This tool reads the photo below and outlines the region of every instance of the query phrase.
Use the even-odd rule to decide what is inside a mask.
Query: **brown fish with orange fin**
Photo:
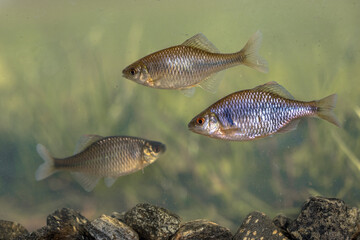
[[[75,151],[75,155],[62,159],[52,157],[46,148],[40,144],[37,145],[37,151],[44,161],[37,170],[35,176],[38,181],[46,178],[56,172],[62,170],[71,171],[76,179],[86,191],[91,191],[96,185],[100,178],[105,177],[105,184],[109,187],[114,183],[117,177],[129,174],[142,169],[155,161],[166,149],[164,144],[157,142],[135,137],[119,136],[103,137],[96,135],[84,135],[79,141]]]
[[[252,140],[265,137],[276,133],[287,132],[296,129],[299,120],[303,117],[318,117],[327,120],[340,128],[340,124],[333,112],[336,104],[337,96],[338,95],[334,94],[317,101],[306,102],[295,100],[287,90],[275,82],[270,82],[254,88],[233,93],[216,102],[192,119],[188,125],[189,129],[194,132],[200,134],[215,138],[237,141],[241,141]]]
[[[215,77],[216,73],[228,68],[239,65],[245,65],[255,69],[261,72],[268,72],[267,62],[258,55],[258,51],[260,47],[262,36],[261,32],[257,31],[248,41],[241,51],[230,54],[221,54],[217,48],[202,34],[200,33],[187,40],[182,44],[158,51],[142,58],[124,69],[123,76],[138,83],[149,87],[163,89],[176,89],[183,90],[183,93],[190,96],[194,93],[194,87],[199,86],[210,92],[215,92],[220,78]]]

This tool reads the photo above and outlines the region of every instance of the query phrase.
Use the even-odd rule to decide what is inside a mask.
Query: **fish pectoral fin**
[[[78,183],[88,192],[92,191],[95,187],[100,179],[100,177],[98,176],[88,174],[79,172],[72,172],[72,174]]]
[[[192,88],[180,89],[180,91],[181,93],[188,97],[192,97],[193,96],[195,92],[195,88],[194,87],[190,87]]]
[[[107,187],[111,187],[115,182],[117,179],[118,178],[109,177],[105,177],[104,180],[105,184]]]
[[[244,136],[245,134],[245,132],[240,131],[242,130],[237,129],[233,129],[229,128],[231,129],[222,129],[221,131],[223,135],[224,133],[224,135],[233,137]]]
[[[298,125],[298,124],[300,121],[300,119],[296,119],[294,120],[293,120],[289,123],[283,127],[278,130],[278,133],[284,133],[292,131],[296,129]]]
[[[213,43],[210,42],[202,33],[198,33],[181,44],[181,45],[186,46],[192,47],[207,51],[207,52],[216,53],[220,53],[220,52]]]
[[[278,96],[290,99],[294,99],[294,97],[282,86],[276,82],[274,81],[272,81],[259,86],[258,86],[252,89],[255,90],[270,93],[278,95]]]
[[[103,138],[102,136],[96,135],[84,135],[82,136],[81,136],[77,143],[76,147],[75,148],[74,154],[76,154],[82,151],[92,144],[93,143]]]
[[[207,77],[199,83],[199,86],[205,90],[211,93],[216,93],[217,90],[220,83],[223,78],[225,72],[219,72],[217,73],[211,74],[211,75]]]

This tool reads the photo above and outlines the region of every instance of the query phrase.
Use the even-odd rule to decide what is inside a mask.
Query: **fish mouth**
[[[160,147],[160,152],[163,153],[166,151],[166,145],[161,143],[160,142],[159,149]]]
[[[166,147],[165,144],[164,144],[160,142],[153,142],[151,143],[153,151],[156,153],[161,154],[159,153],[164,153],[166,151]]]
[[[188,124],[188,130],[192,131],[193,132],[197,133],[196,129],[195,120],[197,118],[192,119]]]

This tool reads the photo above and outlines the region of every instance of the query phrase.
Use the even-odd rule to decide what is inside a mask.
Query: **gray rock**
[[[292,237],[295,239],[303,240],[308,239],[324,239],[328,240],[347,239],[355,239],[357,238],[356,234],[360,231],[359,227],[360,225],[360,209],[347,207],[343,201],[335,198],[311,197],[303,206],[301,212],[297,218],[289,225],[288,230]]]
[[[115,218],[104,215],[100,216],[102,217],[96,219],[89,223],[85,227],[90,234],[92,236],[97,240],[138,240],[139,238],[137,233],[128,226]]]
[[[288,239],[281,231],[278,227],[276,227],[270,218],[263,213],[259,212],[253,212],[248,215],[239,228],[233,238],[233,240],[257,239],[260,240],[284,240]]]
[[[289,218],[283,215],[278,215],[273,219],[273,223],[279,228],[284,235],[290,239],[292,239],[291,235],[288,232],[288,228],[292,222],[293,221]]]
[[[195,220],[186,223],[180,227],[180,228],[176,233],[171,239],[172,240],[200,240],[198,239],[205,240],[228,240],[232,238],[232,234],[231,234],[230,230],[215,223],[205,220]]]
[[[86,231],[85,226],[89,221],[79,213],[71,209],[64,208],[54,212],[47,217],[47,226],[41,228],[24,237],[23,239],[31,240],[59,239],[67,239],[90,240],[95,239]]]
[[[125,214],[125,223],[132,228],[138,233],[140,238],[151,240],[158,240],[167,239],[174,234],[179,229],[180,225],[180,218],[176,215],[163,208],[155,206],[148,204],[138,204],[133,208]]]
[[[14,222],[2,220],[0,220],[0,239],[6,239],[10,240],[15,239],[15,238],[25,234],[28,234],[28,232],[26,229],[26,228],[19,224]]]
[[[120,221],[123,222],[125,222],[125,214],[126,212],[119,213],[117,212],[113,212],[111,215],[111,217],[115,218]]]

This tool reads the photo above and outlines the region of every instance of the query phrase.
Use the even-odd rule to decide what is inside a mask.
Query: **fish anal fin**
[[[296,129],[300,121],[300,119],[296,119],[289,122],[289,123],[280,129],[279,128],[278,133],[284,133],[292,131]]]
[[[117,179],[118,178],[110,177],[105,177],[104,180],[105,184],[107,187],[111,187],[115,182]]]
[[[75,148],[74,154],[76,154],[82,151],[92,144],[93,143],[103,138],[102,136],[96,135],[84,135],[82,136],[81,136],[77,143],[76,147]]]
[[[196,48],[209,52],[216,53],[220,53],[220,52],[213,43],[212,43],[201,33],[199,33],[188,39],[183,43],[180,45],[187,46]]]
[[[224,72],[217,72],[219,73],[215,73],[209,76],[202,81],[200,82],[199,86],[205,90],[211,93],[216,93],[217,90],[220,83],[223,78],[224,74]]]
[[[188,97],[192,97],[193,96],[195,92],[195,88],[193,87],[189,88],[180,89],[180,91],[181,93]]]
[[[85,173],[79,172],[72,172],[72,174],[78,183],[88,192],[92,191],[95,187],[100,179],[100,177],[98,176],[93,175]]]
[[[294,97],[282,86],[276,82],[274,81],[272,81],[253,88],[253,90],[265,92],[275,94],[281,97],[289,99],[294,99]]]

